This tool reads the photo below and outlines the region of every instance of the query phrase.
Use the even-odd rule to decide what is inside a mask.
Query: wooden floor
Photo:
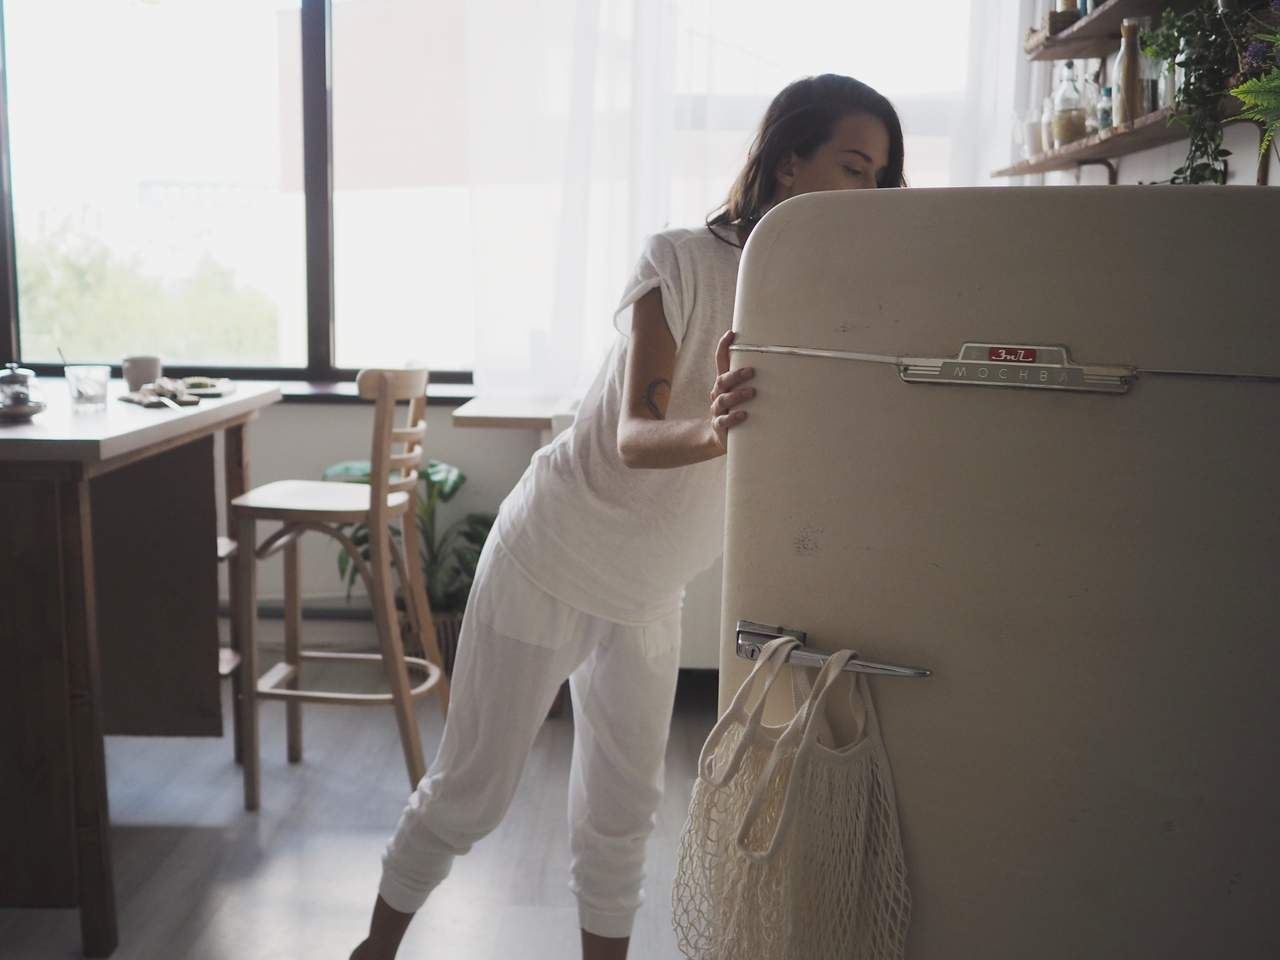
[[[267,703],[261,709],[263,761],[262,808],[256,815],[243,812],[240,768],[233,761],[229,732],[221,739],[107,738],[107,762],[120,929],[118,960],[343,960],[362,935],[378,884],[381,852],[410,791],[390,709],[311,706],[304,708],[304,763],[285,762],[284,704]],[[570,960],[578,956],[576,902],[567,888],[569,858],[566,799],[573,724],[567,713],[544,724],[509,816],[498,829],[460,860],[410,928],[401,957],[428,960]],[[650,846],[647,900],[636,921],[632,960],[679,958],[670,925],[670,893],[676,844],[685,816],[700,746],[714,720],[715,680],[711,673],[682,674],[667,761],[667,792]],[[0,959],[57,960],[82,956],[76,911],[0,909]],[[308,621],[304,635],[327,647],[349,635],[358,643],[373,636],[369,623]],[[417,708],[429,762],[442,732],[438,706],[430,699]],[[263,621],[260,632],[264,645],[278,638],[279,622]]]

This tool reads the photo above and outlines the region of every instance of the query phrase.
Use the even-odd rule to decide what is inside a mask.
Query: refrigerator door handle
[[[747,620],[738,620],[736,627],[736,653],[738,657],[753,661],[758,659],[765,644],[779,637],[793,637],[802,644],[787,655],[786,662],[800,666],[821,668],[829,655],[805,649],[806,632],[779,626],[769,625]],[[847,671],[889,677],[922,678],[929,677],[933,672],[925,668],[893,664],[860,659],[856,653],[843,670]]]

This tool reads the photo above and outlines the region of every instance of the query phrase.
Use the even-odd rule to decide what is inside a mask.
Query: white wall
[[[1178,141],[1115,160],[1121,183],[1151,183],[1169,179],[1187,156],[1187,141]],[[1247,124],[1237,124],[1225,129],[1221,144],[1231,151],[1226,180],[1229,184],[1251,184],[1256,182],[1258,170],[1258,130]],[[1066,183],[1078,183],[1090,186],[1107,183],[1107,171],[1101,166],[1086,166],[1078,173],[1055,173],[1045,175],[1044,182],[1053,184]],[[1272,187],[1280,187],[1280,160],[1276,160],[1276,151],[1271,150],[1269,179]]]
[[[1187,142],[1183,140],[1117,159],[1119,184],[1151,183],[1168,180],[1175,168],[1181,166],[1186,156]],[[1227,126],[1224,132],[1224,146],[1233,152],[1228,163],[1228,183],[1232,185],[1250,185],[1256,182],[1258,154],[1258,135],[1255,128],[1246,124]],[[1106,185],[1107,173],[1104,167],[1091,166],[1081,169],[1078,173],[1066,172],[1045,175],[1046,184],[1059,184]],[[1280,188],[1280,163],[1273,148],[1270,155],[1269,184]]]
[[[281,403],[269,408],[248,428],[250,485],[285,479],[319,479],[325,466],[340,460],[368,459],[373,406],[354,404]],[[446,523],[471,511],[494,511],[519,478],[538,445],[537,431],[453,427],[450,407],[433,406],[428,409],[427,456],[457,465],[467,476],[467,483],[455,499],[441,509],[440,521]],[[716,664],[719,627],[721,570],[719,563],[690,584],[685,605],[683,667],[713,668]],[[337,544],[315,534],[303,538],[301,556],[303,594],[309,604],[341,604],[346,590],[336,568]],[[283,593],[282,558],[278,555],[261,563],[258,569],[259,600],[278,601]],[[364,604],[363,593],[358,587],[351,605]],[[223,500],[219,475],[219,504]],[[220,510],[220,523],[225,531],[225,521]],[[262,525],[267,533],[274,527]]]

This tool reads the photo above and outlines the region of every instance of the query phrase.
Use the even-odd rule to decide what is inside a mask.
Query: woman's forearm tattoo
[[[659,379],[651,382],[645,390],[644,402],[655,419],[661,420],[665,418],[663,411],[658,405],[659,391],[665,390],[664,399],[669,393],[671,386],[671,381],[664,379]]]

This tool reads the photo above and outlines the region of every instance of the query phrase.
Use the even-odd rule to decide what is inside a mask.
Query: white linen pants
[[[484,548],[462,628],[452,682],[452,700],[441,744],[429,771],[412,794],[384,855],[380,895],[394,910],[415,913],[448,873],[453,859],[494,829],[507,811],[537,733],[562,682],[570,679],[575,723],[568,803],[572,859],[570,885],[578,900],[581,928],[603,937],[628,937],[643,896],[645,848],[663,790],[663,765],[678,667],[680,610],[646,626],[619,624],[578,611],[542,592],[492,535]]]

